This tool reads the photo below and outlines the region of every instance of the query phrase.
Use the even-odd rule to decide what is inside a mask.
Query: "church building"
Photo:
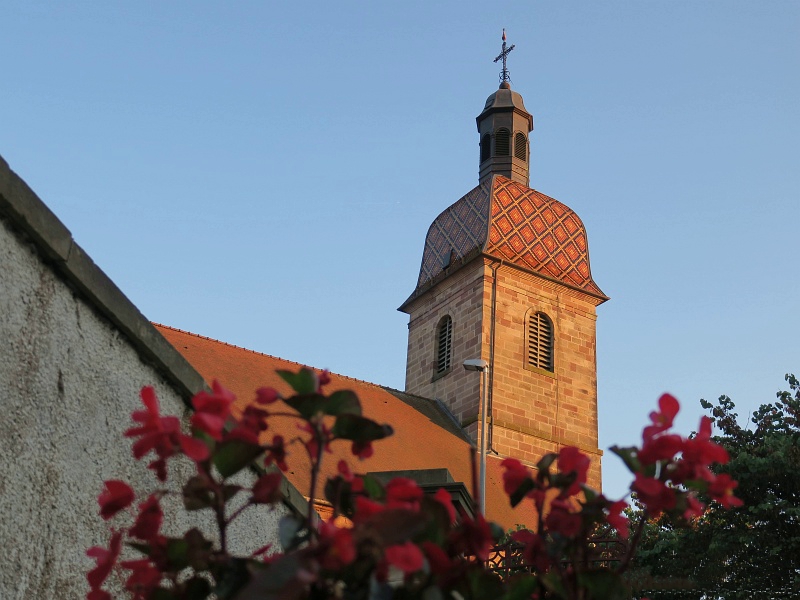
[[[515,457],[532,466],[544,454],[572,444],[592,457],[588,485],[600,489],[602,452],[598,449],[595,308],[608,299],[591,278],[586,231],[578,216],[564,204],[529,187],[532,116],[511,86],[505,61],[509,51],[503,39],[500,88],[490,95],[477,117],[478,185],[440,213],[427,231],[417,283],[399,309],[409,315],[406,390],[400,391],[333,373],[327,391],[350,389],[359,396],[366,417],[392,426],[395,434],[376,443],[374,455],[360,462],[351,455],[349,444],[333,443],[321,476],[334,475],[338,459],[349,460],[356,472],[412,477],[429,491],[446,488],[454,503],[471,512],[476,491],[475,447],[486,449],[484,506],[487,518],[507,529],[536,523],[531,502],[512,509],[503,488],[502,458]],[[130,412],[140,409],[139,390],[148,384],[156,388],[163,412],[189,420],[191,397],[217,380],[236,395],[239,410],[253,402],[255,390],[266,385],[290,393],[276,369],[298,370],[302,365],[167,326],[151,323],[80,247],[69,230],[0,157],[0,383],[3,387],[0,459],[0,510],[15,517],[0,523],[0,546],[15,549],[0,570],[0,597],[77,597],[85,595],[83,548],[106,543],[107,530],[97,514],[97,495],[107,479],[125,479],[137,490],[153,489],[152,475],[133,460],[123,432],[130,427]],[[232,536],[242,554],[270,543],[278,544],[278,521],[282,515],[306,511],[309,486],[308,459],[304,449],[291,445],[281,505],[247,513]],[[270,422],[269,435],[282,434],[287,441],[298,437],[295,421]],[[193,524],[196,513],[175,514],[170,523],[182,531]],[[188,465],[175,464],[177,480],[189,478]],[[331,508],[319,500],[314,506],[324,518]]]
[[[465,360],[483,359],[488,367],[488,397],[487,434],[491,451],[500,456],[511,456],[533,464],[546,452],[557,452],[562,445],[574,445],[593,457],[592,484],[599,488],[601,452],[598,447],[595,308],[608,299],[591,278],[586,231],[577,214],[561,202],[530,188],[530,137],[534,119],[525,107],[522,96],[511,88],[505,61],[509,50],[503,37],[501,87],[489,96],[477,120],[480,153],[478,185],[443,211],[433,222],[427,233],[418,281],[410,297],[399,308],[410,316],[406,376],[406,392],[441,400],[473,439],[479,439],[481,378],[461,367]]]

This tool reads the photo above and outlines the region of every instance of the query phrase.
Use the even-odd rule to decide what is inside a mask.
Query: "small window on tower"
[[[510,133],[508,129],[504,128],[497,129],[495,136],[495,155],[500,156],[510,156]]]
[[[527,329],[526,333],[527,341],[527,364],[532,367],[554,372],[553,350],[553,324],[549,317],[543,312],[536,312],[529,315],[527,321]]]
[[[491,150],[491,137],[489,134],[485,134],[481,139],[480,150],[480,159],[481,163],[489,159]]]
[[[527,149],[526,148],[526,136],[520,132],[515,133],[514,152],[515,158],[522,160],[526,160]]]
[[[436,374],[441,374],[449,370],[451,365],[452,339],[452,320],[450,316],[445,316],[440,321],[437,330]]]

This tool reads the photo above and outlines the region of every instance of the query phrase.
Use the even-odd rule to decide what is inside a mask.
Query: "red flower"
[[[551,532],[557,533],[566,537],[574,537],[580,532],[582,524],[581,514],[576,512],[572,512],[568,504],[562,500],[556,499],[552,501],[550,513],[547,516],[545,522],[547,529]]]
[[[547,553],[546,546],[541,536],[529,530],[521,530],[512,534],[512,540],[523,544],[523,559],[526,564],[533,565],[540,575],[546,573],[550,568],[552,563]]]
[[[96,590],[91,590],[87,595],[87,600],[113,600],[111,594],[103,590],[98,589]]]
[[[259,445],[259,437],[260,433],[268,429],[267,419],[269,413],[255,406],[249,405],[245,409],[237,422],[236,427],[225,436],[226,439],[238,439],[255,445]]]
[[[403,508],[413,510],[419,510],[420,502],[424,494],[422,490],[415,481],[407,478],[400,477],[396,477],[389,482],[386,487],[386,506],[389,508]]]
[[[484,561],[488,560],[489,553],[494,543],[490,528],[484,517],[479,514],[474,520],[465,515],[463,517],[459,528],[455,530],[451,533],[451,541],[457,552],[477,557],[479,560]]]
[[[590,466],[590,459],[576,448],[571,446],[566,446],[561,449],[558,456],[558,467],[560,472],[565,474],[576,473],[576,479],[565,492],[568,495],[574,495],[580,492],[582,485],[586,483],[587,479],[588,470]]]
[[[323,423],[319,423],[319,432],[317,432],[312,424],[307,423],[297,425],[298,429],[311,434],[310,438],[303,442],[312,461],[316,461],[319,453],[319,440],[322,439],[323,445],[323,451],[331,453],[330,443],[332,439],[332,435],[330,429]]]
[[[738,486],[738,482],[734,480],[727,474],[720,474],[709,484],[708,493],[714,500],[721,504],[724,508],[728,508],[742,506],[743,502],[741,499],[733,495],[733,490]]]
[[[649,416],[653,424],[646,427],[643,432],[643,439],[647,439],[672,427],[674,418],[679,411],[680,406],[678,400],[669,394],[663,394],[659,399],[659,412],[651,412]]]
[[[669,487],[663,482],[657,479],[643,476],[641,473],[636,473],[635,480],[631,486],[631,490],[637,493],[638,498],[645,506],[652,517],[656,517],[660,515],[662,511],[673,509],[676,505],[676,494],[674,489]]]
[[[265,456],[265,463],[268,465],[275,463],[281,471],[287,472],[288,466],[286,462],[286,453],[283,436],[279,435],[275,435],[273,439],[272,445],[266,448],[267,452]]]
[[[363,460],[372,456],[374,452],[373,447],[371,441],[353,441],[351,447],[352,454]]]
[[[320,561],[322,568],[330,570],[337,570],[353,562],[356,557],[356,552],[351,529],[343,528],[338,528],[334,525],[323,521],[320,524],[320,547],[324,550]]]
[[[147,500],[139,505],[139,514],[133,526],[129,531],[130,536],[146,541],[152,539],[157,536],[163,521],[163,513],[159,503],[159,499],[156,494],[152,494]]]
[[[530,479],[530,472],[527,467],[522,464],[519,460],[512,458],[506,458],[501,462],[501,466],[505,469],[503,474],[504,490],[506,494],[510,496],[519,489],[525,480]]]
[[[107,578],[116,562],[119,556],[121,550],[122,532],[113,532],[108,549],[100,547],[92,547],[87,550],[86,555],[96,560],[96,567],[87,573],[87,580],[92,590],[98,590]]]
[[[97,499],[100,506],[100,515],[105,520],[109,519],[121,510],[125,509],[132,504],[135,498],[134,492],[128,484],[119,480],[111,480],[103,482],[105,487]]]
[[[399,544],[390,546],[385,549],[385,555],[386,559],[390,564],[406,573],[416,572],[422,568],[424,563],[424,556],[420,548],[408,540],[403,544]]]
[[[155,452],[158,458],[150,463],[148,467],[156,472],[159,481],[166,481],[166,460],[177,453],[182,452],[197,462],[208,458],[208,450],[202,442],[181,433],[179,418],[172,416],[161,417],[159,413],[159,404],[154,389],[148,386],[141,389],[141,397],[146,410],[132,412],[132,419],[142,425],[138,427],[133,427],[124,432],[126,437],[139,437],[133,444],[132,449],[135,459],[140,459],[151,451]]]
[[[354,475],[350,469],[348,464],[344,459],[340,459],[337,464],[337,469],[339,473],[346,482],[352,482],[354,479]]]
[[[437,575],[444,575],[448,573],[452,566],[452,562],[444,550],[434,543],[430,541],[424,541],[421,545],[425,555],[427,558],[432,572]]]
[[[624,500],[619,500],[608,505],[606,509],[607,512],[606,517],[608,524],[615,528],[621,538],[627,539],[629,535],[629,523],[628,519],[623,512],[628,505]]]
[[[192,398],[192,404],[196,411],[191,420],[193,427],[207,434],[215,440],[221,440],[224,427],[227,420],[230,415],[230,406],[235,400],[235,396],[215,380],[212,385],[212,393],[201,391]]]
[[[434,495],[434,499],[440,503],[446,509],[450,524],[455,523],[456,519],[456,512],[450,493],[444,488],[439,488]]]
[[[256,390],[256,402],[260,404],[265,405],[271,404],[282,398],[278,391],[273,388],[263,387]]]
[[[668,434],[655,437],[645,437],[641,451],[637,454],[641,464],[648,465],[654,464],[659,461],[668,461],[673,459],[677,453],[681,451],[684,445],[684,440],[681,436],[673,434]]]
[[[354,521],[363,521],[373,515],[381,512],[385,509],[384,505],[359,495],[355,497],[355,508]]]
[[[686,499],[687,507],[683,514],[684,519],[689,519],[695,517],[701,517],[705,509],[705,505],[700,502],[693,494],[687,494]]]
[[[132,571],[125,584],[125,589],[133,594],[133,600],[145,600],[149,599],[152,593],[158,586],[162,577],[161,573],[147,558],[130,561],[124,561],[120,564],[125,568]]]
[[[330,383],[331,379],[329,370],[325,369],[317,374],[317,391],[320,391],[322,387]]]
[[[283,477],[279,471],[275,473],[267,473],[261,476],[252,488],[252,496],[250,502],[254,504],[272,504],[279,501],[282,497],[281,490],[281,484]]]

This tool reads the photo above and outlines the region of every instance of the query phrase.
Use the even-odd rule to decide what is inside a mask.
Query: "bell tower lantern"
[[[504,176],[527,187],[529,183],[529,134],[533,129],[533,117],[526,109],[521,95],[511,89],[509,72],[506,66],[506,58],[515,45],[507,47],[504,30],[502,52],[494,61],[502,60],[503,66],[500,76],[500,87],[496,92],[488,97],[483,110],[476,120],[480,139],[480,160],[479,183],[483,183],[496,174]]]

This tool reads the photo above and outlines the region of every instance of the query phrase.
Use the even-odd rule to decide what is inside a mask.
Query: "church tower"
[[[608,299],[591,278],[586,231],[577,214],[564,204],[529,187],[529,136],[534,124],[520,94],[512,90],[505,59],[514,46],[507,48],[503,34],[503,52],[494,61],[503,60],[500,88],[488,98],[477,120],[479,139],[479,185],[439,214],[428,230],[416,289],[398,310],[410,315],[405,391],[442,401],[474,440],[479,436],[482,376],[463,368],[464,360],[483,359],[489,364],[487,430],[491,455],[512,456],[533,465],[545,452],[556,452],[565,445],[576,446],[593,458],[589,484],[599,489],[601,452],[598,448],[596,356],[596,307]]]

